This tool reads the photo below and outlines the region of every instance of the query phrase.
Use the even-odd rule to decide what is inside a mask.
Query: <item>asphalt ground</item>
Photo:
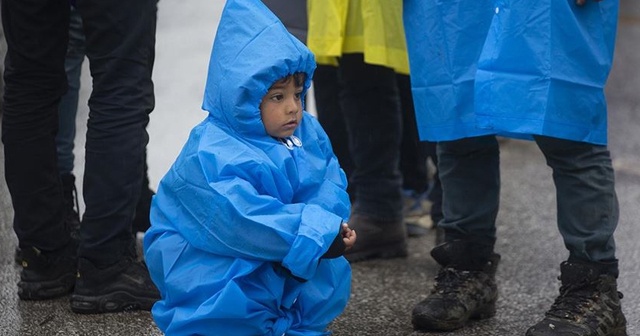
[[[406,259],[376,260],[353,264],[352,297],[346,310],[330,327],[335,335],[444,335],[473,336],[498,335],[502,336],[523,335],[526,329],[541,318],[558,293],[559,264],[568,257],[556,227],[555,192],[551,178],[551,172],[534,143],[509,139],[501,144],[502,191],[498,227],[497,252],[503,256],[497,275],[500,294],[496,316],[487,320],[473,322],[466,328],[452,333],[419,333],[412,330],[410,319],[411,308],[428,294],[438,267],[428,254],[434,243],[434,234],[409,240],[410,255]],[[189,0],[188,2],[160,1],[157,38],[157,54],[154,76],[156,88],[156,110],[151,114],[149,153],[150,174],[152,186],[156,185],[175,158],[191,128],[206,115],[200,109],[211,45],[224,1]],[[637,0],[621,0],[621,13],[615,63],[607,88],[609,107],[609,143],[616,172],[617,190],[620,203],[620,221],[616,237],[621,271],[618,289],[624,293],[623,308],[627,318],[629,335],[640,335],[640,263],[640,228],[637,224],[640,212],[640,77],[640,4]],[[0,335],[161,335],[148,312],[139,312],[98,315],[77,315],[70,311],[68,297],[48,301],[30,302],[17,300],[17,283],[20,269],[13,261],[14,248],[17,241],[11,227],[12,213],[9,196],[3,178],[0,183],[0,309]],[[82,103],[79,111],[75,174],[81,177],[87,109]],[[86,63],[80,102],[86,102],[91,84]]]

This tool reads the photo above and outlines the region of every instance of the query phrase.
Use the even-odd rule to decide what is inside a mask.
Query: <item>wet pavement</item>
[[[503,256],[497,276],[500,293],[497,315],[491,319],[471,323],[465,330],[437,335],[498,335],[502,336],[523,335],[526,329],[540,319],[557,295],[559,264],[568,256],[555,225],[555,194],[550,172],[534,143],[511,140],[501,143],[502,195],[498,224],[497,252]],[[157,54],[154,76],[156,88],[156,110],[151,114],[149,153],[150,178],[154,188],[176,156],[192,127],[206,116],[200,108],[211,46],[223,1],[190,0],[185,2],[160,1],[157,40]],[[637,224],[640,212],[640,78],[640,4],[637,0],[622,0],[615,64],[608,86],[610,148],[616,169],[617,189],[621,210],[619,227],[616,235],[621,272],[618,289],[624,293],[623,308],[628,320],[628,335],[640,335],[640,262],[640,228]],[[424,237],[410,239],[410,256],[405,259],[361,262],[353,265],[353,282],[352,297],[346,311],[330,326],[335,335],[436,335],[414,332],[411,327],[410,313],[413,306],[427,295],[438,267],[428,254],[435,242],[432,234]],[[0,301],[0,335],[161,335],[148,312],[123,313],[102,315],[77,315],[70,311],[67,297],[56,300],[37,302],[18,301],[16,290],[19,268],[14,264],[13,256],[16,239],[11,227],[12,211],[4,179],[0,179]],[[79,164],[75,170],[76,176],[82,176],[83,148],[87,109],[83,104],[79,111],[76,159]],[[85,102],[89,94],[90,78],[85,64],[81,102]]]

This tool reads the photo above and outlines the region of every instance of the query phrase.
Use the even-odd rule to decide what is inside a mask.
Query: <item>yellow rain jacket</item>
[[[363,53],[365,63],[384,66],[394,69],[399,74],[409,74],[409,69],[402,15],[402,1],[376,0],[308,0],[308,9],[309,21],[307,45],[315,55],[318,63],[329,65],[336,65],[338,56],[349,53]]]

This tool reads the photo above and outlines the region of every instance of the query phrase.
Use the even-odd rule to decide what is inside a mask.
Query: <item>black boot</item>
[[[527,331],[526,336],[626,336],[626,319],[622,312],[620,300],[623,295],[617,291],[617,282],[615,277],[602,272],[597,264],[562,262],[561,267],[561,283],[560,294],[556,299],[550,310],[545,313],[545,318]]]
[[[34,247],[28,247],[21,250],[20,259],[20,263],[22,267],[18,284],[18,296],[23,300],[43,300],[56,298],[68,294],[73,288],[75,283],[76,269],[76,252],[78,245],[76,239],[71,239],[67,245],[55,251],[42,251]]]
[[[151,310],[154,303],[161,298],[158,290],[152,281],[145,263],[132,257],[125,257],[117,263],[104,268],[99,268],[87,259],[79,258],[78,263],[78,275],[75,288],[70,300],[72,312],[86,314],[111,313],[116,312],[138,310]]]
[[[394,220],[381,220],[358,214],[353,214],[348,225],[358,233],[358,239],[354,247],[345,253],[345,257],[351,262],[354,262],[378,258],[385,259],[389,258],[404,257],[408,255],[406,228],[402,219]]]
[[[498,294],[495,276],[500,257],[500,255],[492,252],[484,254],[490,257],[474,260],[473,256],[478,256],[477,249],[465,241],[458,240],[445,243],[434,248],[431,253],[432,257],[442,266],[436,278],[434,286],[429,296],[414,307],[412,314],[412,322],[414,329],[429,331],[450,331],[463,327],[469,319],[485,319],[495,315],[495,305]],[[483,246],[485,250],[491,251],[492,247]]]

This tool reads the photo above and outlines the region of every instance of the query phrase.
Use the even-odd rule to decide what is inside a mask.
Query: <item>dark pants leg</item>
[[[316,107],[319,121],[327,134],[332,144],[333,150],[345,174],[349,177],[353,169],[353,165],[349,148],[349,140],[344,116],[339,103],[339,96],[341,89],[338,78],[338,68],[334,66],[318,65],[314,74],[314,95],[316,102]],[[349,189],[350,195],[353,191],[349,185]]]
[[[614,232],[617,226],[619,214],[618,203],[615,190],[614,173],[609,152],[606,147],[582,142],[571,141],[548,137],[536,136],[535,140],[545,157],[548,165],[553,169],[553,177],[556,188],[558,213],[558,227],[564,239],[565,244],[570,253],[569,260],[574,259],[593,262],[610,262],[616,260],[615,253]]]
[[[5,88],[2,127],[2,137],[5,153],[5,177],[12,200],[14,212],[14,229],[18,237],[20,247],[34,246],[42,250],[54,250],[66,245],[71,237],[64,223],[64,210],[61,184],[58,173],[55,140],[58,124],[58,104],[67,87],[64,63],[67,48],[69,15],[69,2],[60,1],[5,0],[2,3],[2,21],[8,46],[5,62]]]
[[[402,125],[402,132],[400,150],[400,169],[403,180],[403,189],[414,191],[418,193],[426,192],[429,187],[428,171],[426,162],[428,155],[426,142],[421,142],[418,135],[410,79],[409,75],[397,75],[397,80],[399,91],[401,105]]]
[[[402,129],[399,97],[395,71],[389,68],[364,63],[363,54],[346,54],[340,58],[339,77],[343,89],[340,96],[341,107],[345,118],[349,136],[349,147],[354,166],[350,179],[355,189],[355,200],[352,212],[384,220],[397,220],[402,218],[401,177],[399,169],[399,148]]]
[[[89,103],[90,110],[86,144],[86,156],[83,194],[86,206],[81,229],[82,240],[79,255],[90,260],[95,264],[104,266],[115,263],[125,255],[132,252],[133,241],[131,226],[142,183],[145,147],[148,141],[146,130],[148,115],[154,107],[153,83],[151,77],[154,58],[156,17],[156,0],[142,0],[129,3],[125,6],[118,0],[77,0],[77,7],[82,17],[86,40],[86,48],[93,80],[93,88]]]
[[[443,210],[444,218],[439,224],[446,232],[446,241],[458,239],[467,239],[475,241],[479,244],[487,247],[485,258],[489,257],[488,253],[492,252],[496,237],[495,223],[499,206],[500,179],[499,162],[499,147],[495,136],[482,136],[451,141],[439,142],[437,146],[438,154],[438,168],[443,190]]]
[[[442,186],[439,174],[438,162],[437,153],[437,144],[434,142],[424,142],[426,148],[427,156],[431,158],[436,168],[435,175],[434,173],[432,184],[429,191],[428,198],[432,203],[431,212],[431,217],[435,226],[443,219],[442,201],[443,203],[443,193]]]
[[[79,13],[71,7],[69,33],[69,41],[65,63],[65,70],[67,75],[68,87],[68,91],[61,99],[59,109],[59,124],[58,133],[56,137],[56,142],[58,158],[58,165],[61,175],[73,173],[74,164],[74,144],[76,132],[76,118],[78,107],[80,84],[82,65],[85,57],[84,40],[84,36],[81,19]]]

